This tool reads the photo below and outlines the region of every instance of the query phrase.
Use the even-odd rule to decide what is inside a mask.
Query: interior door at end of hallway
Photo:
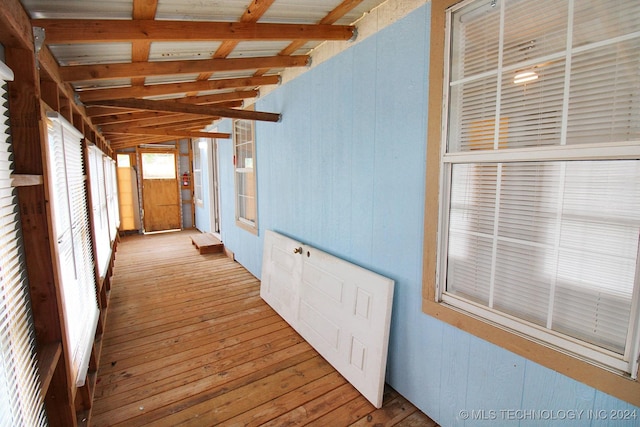
[[[181,228],[180,188],[176,171],[176,152],[141,152],[143,192],[144,228],[146,232],[168,230]]]

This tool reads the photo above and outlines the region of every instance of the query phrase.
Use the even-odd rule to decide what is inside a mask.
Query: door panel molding
[[[265,235],[262,270],[261,297],[299,333],[365,397],[378,408],[382,407],[394,285],[394,281],[317,249],[267,229]]]

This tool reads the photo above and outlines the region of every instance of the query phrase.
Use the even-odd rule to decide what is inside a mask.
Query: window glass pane
[[[596,143],[640,140],[640,54],[640,36],[634,39],[578,53],[573,55],[570,92],[567,137],[567,144]]]
[[[257,219],[256,194],[255,167],[254,155],[255,149],[253,130],[253,122],[246,120],[236,120],[234,123],[234,138],[236,194],[236,219],[249,224],[254,227]]]
[[[610,161],[535,162],[482,165],[453,164],[448,251],[447,292],[467,298],[491,308],[622,354],[625,349],[637,266],[640,229],[640,161]]]
[[[448,152],[470,151],[484,149],[493,149],[495,141],[496,106],[497,78],[491,77],[452,86],[450,94]]]
[[[568,0],[536,0],[535,5],[535,12],[533,12],[531,0],[508,0],[505,5],[504,39],[503,66],[518,64],[526,64],[533,59],[559,53],[566,50],[568,11]],[[535,19],[531,16],[535,13]]]
[[[130,159],[130,155],[126,154],[117,154],[117,165],[118,167],[127,168],[131,167]]]
[[[142,163],[143,179],[176,179],[176,165],[174,153],[142,153]]]
[[[632,33],[638,31],[638,24],[640,21],[640,2],[634,0],[630,1],[618,1],[605,2],[595,1],[574,1],[574,19],[573,46],[578,47],[597,42]]]
[[[474,2],[460,9],[453,14],[452,59],[451,68],[452,80],[457,80],[484,72],[494,70],[498,65],[500,10],[499,3],[491,0]]]
[[[553,61],[547,61],[543,64],[539,64],[535,70],[538,80],[522,83],[516,83],[516,78],[522,70],[512,70],[502,74],[500,115],[503,124],[502,135],[506,142],[498,148],[513,148],[536,147],[561,144],[561,131],[563,108],[563,94],[565,78],[565,59]]]

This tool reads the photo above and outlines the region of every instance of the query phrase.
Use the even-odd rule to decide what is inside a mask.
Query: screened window
[[[13,80],[13,73],[0,61],[0,228],[0,412],[0,426],[43,426],[47,424],[36,365],[35,336],[31,312],[29,289],[24,261],[18,203],[15,189],[11,187],[10,176],[13,170],[12,153],[6,103],[6,80]]]
[[[587,360],[636,378],[638,353],[640,194],[640,2],[630,0],[617,2],[536,0],[477,0],[460,3],[449,10],[445,84],[446,121],[441,162],[441,200],[437,300]]]
[[[252,231],[257,232],[257,210],[255,156],[254,122],[247,120],[234,120],[235,178],[236,202],[236,222],[240,225]]]

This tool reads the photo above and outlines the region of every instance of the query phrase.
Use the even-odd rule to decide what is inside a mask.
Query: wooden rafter
[[[101,131],[105,133],[120,126],[131,126],[142,127],[149,126],[158,127],[167,124],[174,124],[197,119],[201,120],[205,118],[211,121],[211,116],[199,116],[191,114],[177,113],[161,113],[161,115],[153,116],[151,111],[144,111],[146,112],[130,113],[107,119],[102,122],[107,124],[101,125]]]
[[[239,90],[240,91],[235,91],[208,95],[192,96],[177,99],[176,102],[194,104],[200,105],[232,101],[239,101],[250,98],[254,98],[259,96],[259,91],[255,90],[247,90],[243,91]]]
[[[190,129],[194,127],[199,130],[210,124],[214,120],[214,116],[201,116],[185,114],[177,114],[176,116],[164,119],[154,124],[147,120],[132,122],[116,123],[102,126],[103,133],[110,133],[127,129],[132,127],[139,128],[166,129]]]
[[[240,110],[228,108],[224,108],[208,105],[202,105],[180,104],[170,101],[157,101],[138,99],[120,99],[116,100],[112,100],[96,101],[96,105],[123,107],[128,108],[144,110],[183,113],[224,117],[261,121],[276,122],[281,118],[280,114],[274,113],[254,111]]]
[[[264,85],[280,84],[280,76],[260,76],[256,77],[210,80],[185,83],[180,83],[149,85],[138,87],[131,87],[104,89],[87,90],[80,92],[80,100],[86,103],[101,100],[109,100],[127,98],[140,98],[156,96],[216,90],[243,88],[253,88]]]
[[[234,109],[237,105],[226,105],[227,102],[240,102],[244,99],[257,97],[260,91],[254,90],[247,90],[245,91],[235,91],[216,94],[198,96],[181,98],[176,98],[174,102],[181,103],[196,104],[200,105],[211,104],[222,104]],[[129,108],[113,107],[87,106],[87,115],[92,118],[92,121],[97,124],[102,124],[108,122],[104,120],[100,121],[100,118],[121,114],[132,113],[137,111]],[[146,112],[149,114],[163,115],[165,113],[159,112]]]
[[[198,41],[221,40],[348,40],[354,37],[355,27],[340,25],[279,24],[263,23],[183,21],[129,20],[92,20],[70,19],[32,19],[33,26],[45,28],[47,44],[118,42],[147,41]]]
[[[209,138],[230,138],[230,134],[226,133],[199,132],[191,131],[168,130],[144,128],[139,128],[131,127],[127,129],[113,133],[144,135],[163,136],[175,138],[196,138],[200,137]]]
[[[280,56],[201,60],[167,61],[123,63],[86,65],[66,66],[60,68],[60,74],[65,81],[83,81],[143,77],[166,75],[204,73],[223,71],[250,70],[265,67],[273,68],[288,67],[296,67],[308,65],[309,56],[305,55],[298,56]]]
[[[136,122],[138,126],[156,125],[164,123],[171,123],[182,120],[193,118],[194,115],[179,113],[168,113],[153,111],[144,111],[128,110],[128,112],[116,113],[108,115],[96,117],[93,120],[94,124],[99,125],[126,123]],[[242,106],[242,101],[232,101],[216,104],[217,106],[227,108],[237,108]]]
[[[151,20],[155,18],[158,0],[134,0],[133,3],[132,18],[135,20]],[[136,63],[148,61],[151,42],[149,41],[134,41],[132,44],[132,62]],[[145,80],[144,76],[132,79],[132,85],[136,86],[140,86],[144,84]]]

